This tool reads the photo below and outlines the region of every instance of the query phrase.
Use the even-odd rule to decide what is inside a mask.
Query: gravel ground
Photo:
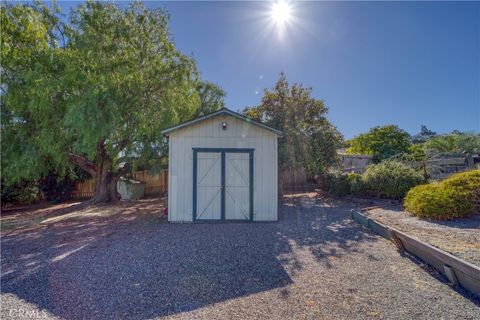
[[[399,206],[391,206],[388,208],[377,208],[364,211],[364,214],[384,224],[397,229],[439,248],[480,267],[480,214],[473,217],[451,221],[428,221],[416,218],[407,213]]]
[[[329,203],[315,198],[313,193],[288,197],[280,212],[280,221],[276,223],[168,224],[157,215],[130,208],[131,213],[119,214],[101,219],[61,221],[47,227],[2,235],[1,319],[147,319],[163,317],[181,319],[369,319],[480,319],[480,301],[464,292],[453,290],[434,273],[411,258],[399,255],[394,245],[348,219],[354,206],[339,202]]]

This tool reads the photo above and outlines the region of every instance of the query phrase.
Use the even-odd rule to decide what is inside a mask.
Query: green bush
[[[350,187],[350,193],[357,196],[363,195],[365,187],[363,182],[362,175],[354,173],[349,173],[347,179],[348,180]]]
[[[331,195],[338,196],[344,196],[348,194],[359,195],[363,195],[363,188],[362,175],[354,173],[345,174],[339,171],[333,171],[324,176],[325,182],[324,186]]]
[[[479,211],[480,193],[480,169],[468,172],[457,174],[441,182],[418,186],[410,190],[404,200],[404,206],[408,212],[415,216],[428,219],[439,220],[445,220],[470,216]]]
[[[35,202],[39,199],[39,188],[35,182],[27,181],[23,181],[12,185],[6,185],[2,183],[1,188],[1,198],[2,206],[5,206],[13,204],[31,204]]]
[[[349,176],[339,171],[331,171],[324,175],[324,186],[328,191],[330,193],[336,196],[342,196],[346,195],[350,193],[350,186],[348,178]]]
[[[409,189],[419,184],[423,181],[422,175],[413,169],[399,162],[389,161],[385,161],[379,164],[373,164],[368,167],[363,175],[353,173],[347,174],[337,171],[331,171],[324,176],[324,188],[330,193],[336,196],[343,196],[349,194],[360,196],[370,196],[395,199],[399,199],[403,198]]]
[[[423,180],[422,175],[412,168],[400,162],[392,161],[385,161],[378,164],[369,165],[362,177],[362,183],[361,187],[367,195],[384,198],[398,199],[402,199],[411,188],[420,184]]]

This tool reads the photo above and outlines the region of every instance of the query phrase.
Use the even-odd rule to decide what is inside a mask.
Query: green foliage
[[[358,195],[356,196],[364,195],[364,186],[361,174],[349,173],[347,174],[337,170],[330,170],[321,176],[322,178],[322,187],[332,195],[337,197],[341,197],[349,194]]]
[[[39,197],[39,189],[35,182],[27,181],[22,181],[17,183],[9,185],[4,185],[2,182],[1,191],[1,198],[2,206],[7,206],[11,204],[31,204],[37,201]]]
[[[123,10],[110,3],[87,2],[74,9],[68,19],[61,19],[57,9],[52,10],[40,3],[2,3],[2,97],[1,104],[2,120],[2,177],[8,185],[25,179],[38,180],[52,170],[61,175],[66,175],[72,165],[77,165],[92,174],[116,175],[122,168],[149,165],[165,156],[166,145],[161,133],[162,129],[194,116],[199,108],[218,108],[223,93],[209,85],[207,90],[202,90],[195,62],[176,49],[168,26],[169,15],[162,9],[147,9],[137,1]],[[200,101],[202,93],[206,99]]]
[[[423,218],[437,220],[445,220],[464,217],[467,217],[479,211],[480,195],[480,169],[458,174],[440,182],[418,186],[410,190],[404,200],[404,207],[413,215]]]
[[[336,170],[330,170],[330,171],[322,175],[324,187],[329,193],[335,196],[339,197],[344,196],[350,193],[350,183],[348,175]]]
[[[369,195],[383,198],[400,199],[405,196],[409,189],[419,184],[423,181],[422,175],[418,172],[400,162],[392,161],[384,161],[378,164],[372,164],[368,166],[365,172],[362,176],[362,182],[365,193]]]
[[[412,136],[412,143],[416,144],[418,143],[422,143],[437,135],[437,133],[429,129],[424,125],[421,125],[421,128],[420,133],[417,134]]]
[[[426,151],[431,152],[444,152],[467,153],[480,153],[480,134],[470,133],[451,133],[453,134],[446,135],[436,136],[432,138],[425,142],[424,147]]]
[[[70,193],[74,187],[76,181],[82,181],[90,178],[87,173],[78,168],[73,168],[75,169],[69,171],[66,175],[60,175],[52,170],[48,174],[38,181],[38,187],[41,191],[44,200],[49,201],[55,203],[66,200],[70,198]]]
[[[399,158],[406,161],[423,161],[427,160],[427,154],[426,152],[423,144],[414,144],[410,146],[409,145],[407,152],[399,155]]]
[[[200,81],[197,87],[197,90],[199,95],[200,103],[200,107],[199,107],[196,115],[199,116],[207,114],[218,110],[225,107],[224,98],[226,94],[224,90],[218,86],[210,82],[206,81]]]
[[[158,148],[158,144],[161,140],[161,129],[193,116],[199,101],[195,90],[198,81],[198,77],[194,61],[180,53],[175,47],[167,24],[169,17],[165,11],[159,9],[149,10],[139,3],[133,3],[123,11],[113,4],[89,2],[77,8],[71,18],[72,30],[69,34],[70,41],[66,51],[68,57],[63,84],[71,93],[67,102],[69,106],[64,121],[70,130],[82,138],[72,141],[77,152],[88,155],[94,160],[98,142],[105,139],[105,150],[113,160],[118,156],[118,152],[123,151],[130,160],[134,157],[141,160],[144,152],[150,158]],[[117,147],[125,145],[123,150]]]
[[[419,184],[423,181],[422,174],[400,162],[392,161],[384,161],[378,164],[373,164],[369,165],[364,174],[349,173],[345,173],[335,170],[330,170],[326,173],[322,175],[323,188],[335,196],[343,196],[349,194],[357,196],[377,197],[395,199],[399,199],[403,198],[409,189]]]
[[[358,135],[349,141],[350,147],[345,151],[350,154],[358,154],[373,155],[375,162],[390,158],[396,155],[407,152],[410,145],[410,138],[409,134],[395,125],[388,125],[386,126],[372,128],[369,132]]]
[[[336,171],[330,171],[323,175],[324,188],[330,193],[336,196],[343,196],[349,194],[360,196],[369,196],[393,199],[399,199],[403,198],[409,189],[419,184],[423,181],[421,174],[409,167],[399,162],[389,161],[385,161],[378,164],[373,164],[368,166],[366,171],[362,174],[351,173],[347,174]]]
[[[429,136],[431,137],[436,135],[437,133],[429,129],[428,129],[426,125],[421,125],[421,128],[420,135],[425,136]]]
[[[363,177],[361,174],[351,173],[346,176],[350,186],[350,192],[352,195],[359,196],[364,195],[365,191],[365,185],[363,181]]]
[[[288,169],[305,168],[308,173],[313,175],[324,172],[329,167],[337,161],[336,151],[342,140],[342,136],[326,117],[328,110],[323,101],[313,98],[311,88],[305,88],[298,84],[289,85],[283,72],[272,90],[265,90],[260,106],[244,109],[243,113],[249,117],[263,122],[282,131],[284,135],[279,140],[279,166],[281,171]]]
[[[48,172],[49,167],[58,165],[61,160],[56,156],[56,152],[60,152],[64,146],[60,143],[53,143],[59,133],[55,131],[56,124],[59,120],[55,113],[51,113],[44,107],[56,104],[53,100],[61,97],[48,97],[52,92],[55,80],[55,74],[62,72],[61,64],[51,63],[58,58],[58,38],[55,33],[60,34],[65,30],[54,12],[50,11],[45,5],[38,3],[34,5],[20,4],[10,4],[2,1],[1,6],[2,36],[1,57],[2,78],[1,115],[2,153],[2,180],[7,186],[11,184],[21,184],[28,180],[34,180],[40,178],[42,173]],[[50,152],[55,157],[47,157]]]
[[[473,194],[477,193],[477,196],[480,196],[480,170],[473,170],[461,173],[453,175],[447,179],[446,179],[441,182],[444,187],[457,189],[459,192]]]

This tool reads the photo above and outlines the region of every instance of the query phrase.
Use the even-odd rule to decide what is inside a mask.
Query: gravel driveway
[[[156,216],[143,215],[133,209],[130,215],[108,217],[103,220],[64,221],[41,229],[2,235],[1,319],[59,318],[74,319],[145,319],[165,317],[184,319],[368,319],[374,318],[395,319],[480,319],[480,301],[462,291],[455,291],[419,263],[398,253],[394,245],[349,220],[352,205],[344,203],[327,203],[309,194],[289,197],[281,208],[280,221],[276,223],[168,224]]]

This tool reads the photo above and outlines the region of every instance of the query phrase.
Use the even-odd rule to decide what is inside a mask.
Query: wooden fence
[[[298,168],[296,169],[292,169],[286,170],[278,173],[278,191],[279,195],[294,192],[310,192],[318,188],[318,184],[319,182],[316,176],[312,176],[307,173],[304,168]]]
[[[145,196],[164,194],[168,188],[168,170],[162,170],[154,175],[148,171],[138,171],[132,174],[131,174],[130,178],[145,183]],[[95,184],[93,179],[75,183],[74,189],[70,192],[70,198],[75,199],[87,199],[93,196]]]
[[[70,198],[75,199],[87,199],[93,196],[95,184],[93,179],[92,179],[84,181],[78,182],[75,183],[74,187],[70,193]]]
[[[343,172],[352,173],[357,173],[361,174],[365,171],[367,166],[372,163],[373,157],[374,156],[368,155],[358,155],[342,154],[340,155],[341,159],[341,168]]]
[[[162,170],[156,174],[152,174],[151,172],[147,171],[138,171],[132,174],[132,179],[135,180],[140,181],[145,183],[145,195],[155,195],[162,194],[167,192],[168,186],[168,170],[164,169],[166,170]]]
[[[468,163],[468,159],[463,155],[459,156],[441,156],[433,157],[425,161],[413,162],[406,163],[413,168],[426,169],[430,177],[436,180],[439,180],[447,178],[453,174],[466,171],[472,169],[474,169],[474,165]]]

